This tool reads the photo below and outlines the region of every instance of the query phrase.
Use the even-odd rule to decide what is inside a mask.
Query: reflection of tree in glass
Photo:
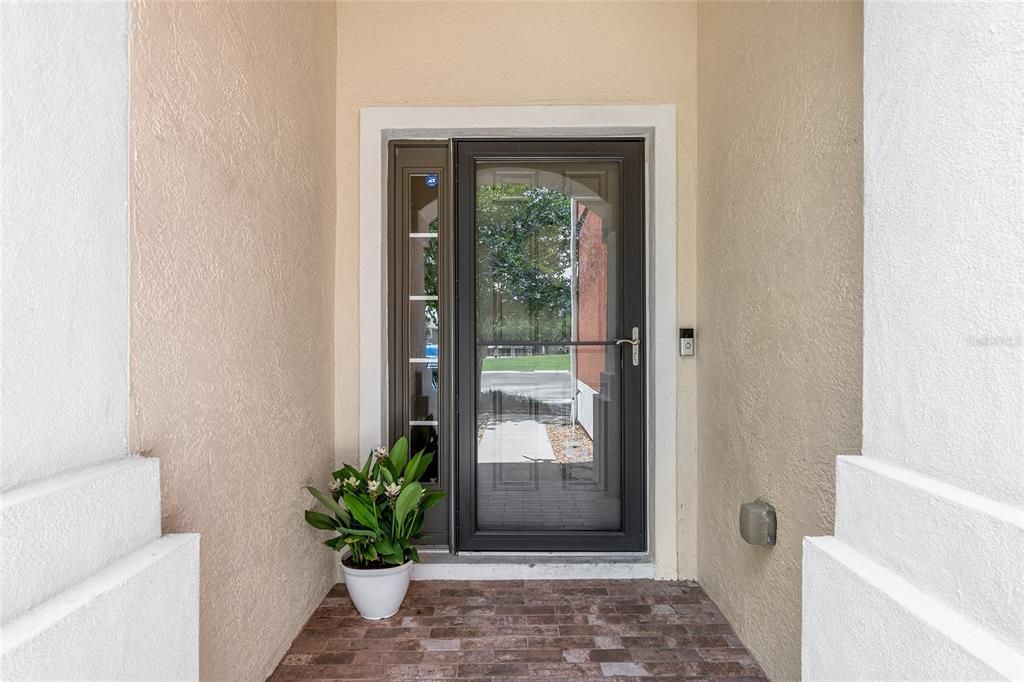
[[[439,268],[438,270],[439,238],[432,238],[427,240],[427,245],[424,251],[424,294],[434,296],[438,296]],[[438,308],[435,302],[435,305],[425,305],[425,311],[426,318],[429,325],[436,328],[438,324]],[[429,225],[430,232],[438,235],[438,220],[436,217]]]
[[[497,184],[478,186],[476,196],[478,332],[492,339],[554,340],[568,338],[570,331],[571,286],[569,278],[570,267],[571,205],[569,197],[555,190],[523,184]]]

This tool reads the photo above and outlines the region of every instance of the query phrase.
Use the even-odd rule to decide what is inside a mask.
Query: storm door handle
[[[628,339],[618,339],[615,341],[616,345],[629,344],[632,346],[632,362],[633,366],[639,366],[639,346],[640,344],[639,331],[637,327],[632,327],[632,338]]]

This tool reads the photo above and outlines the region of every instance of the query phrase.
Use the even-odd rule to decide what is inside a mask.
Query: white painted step
[[[6,682],[67,680],[168,681],[198,680],[199,536],[195,534],[167,535],[131,553],[0,628],[0,678]]]
[[[957,612],[989,630],[1019,652],[1024,652],[1024,511],[917,473],[864,457],[838,457],[835,537],[847,546],[894,573]]]
[[[809,681],[885,680],[1024,680],[1024,656],[987,630],[920,590],[903,578],[852,549],[833,536],[804,539],[802,678]]]
[[[132,456],[34,483],[4,493],[0,498],[0,526],[3,530],[0,551],[0,575],[3,581],[0,596],[0,623],[5,623],[89,576],[123,556],[159,538],[161,530],[159,460]]]

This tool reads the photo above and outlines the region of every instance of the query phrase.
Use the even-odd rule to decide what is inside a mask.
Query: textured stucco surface
[[[865,248],[865,281],[864,454],[935,477],[1017,507],[1024,506],[1024,155],[1024,3],[945,5],[933,12],[927,5],[872,3],[865,24]]]
[[[2,280],[2,342],[0,364],[2,446],[0,480],[0,680],[195,680],[198,666],[198,536],[160,537],[159,462],[126,455],[128,422],[129,254],[128,192],[129,7],[126,1],[100,3],[0,3],[0,79],[2,86],[2,178],[0,206]]]
[[[126,454],[128,395],[126,372],[128,336],[128,218],[127,211],[128,99],[127,4],[115,3],[3,3],[0,9],[0,79],[2,90],[0,173],[0,454],[0,491],[30,482]]]
[[[344,3],[338,6],[337,134],[338,219],[335,325],[335,442],[339,458],[354,458],[358,445],[359,394],[353,390],[358,376],[358,270],[358,129],[360,108],[374,106],[427,106],[641,104],[674,104],[677,108],[677,189],[679,261],[679,320],[692,322],[695,317],[696,255],[693,246],[696,211],[696,4],[611,2],[530,3]],[[689,491],[696,476],[695,363],[678,362],[679,410],[679,490]],[[696,499],[688,492],[679,495],[679,572],[686,577],[696,575]]]
[[[309,500],[301,485],[322,480],[332,463],[332,362],[331,319],[335,214],[334,137],[335,8],[330,3],[136,3],[131,49],[132,192],[131,279],[131,444],[161,457],[164,531],[196,531],[202,534],[200,655],[201,677],[206,680],[261,680],[270,672],[334,578],[330,557],[300,513]]]
[[[864,457],[839,462],[835,538],[808,538],[804,562],[805,670],[811,679],[1024,679],[1024,342],[1024,50],[1024,5],[1019,3],[937,4],[870,2],[865,5],[864,64],[865,289],[864,294]],[[900,583],[898,609],[882,615],[870,599],[860,599],[874,581],[871,563],[893,573]],[[847,554],[846,571],[838,574],[827,552]],[[998,673],[977,673],[979,661]]]
[[[699,409],[699,580],[773,679],[798,679],[800,671],[801,536],[831,532],[835,455],[860,450],[862,214],[861,135],[862,9],[851,3],[701,3],[698,11],[699,61],[698,337]],[[746,545],[738,533],[739,504],[757,498],[771,502],[778,512],[778,545],[771,549]]]

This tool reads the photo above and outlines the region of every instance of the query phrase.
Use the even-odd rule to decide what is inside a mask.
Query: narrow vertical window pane
[[[410,430],[410,452],[414,454],[423,451],[429,453],[434,453],[434,457],[421,479],[423,483],[437,482],[440,463],[438,429],[436,425],[412,424]]]
[[[414,237],[409,238],[409,296],[421,296],[438,297],[439,259],[439,241],[436,236]]]
[[[439,212],[440,178],[439,173],[428,172],[426,173],[412,173],[407,176],[408,182],[407,194],[410,200],[409,204],[410,218],[408,222],[410,233],[438,233]]]
[[[407,327],[409,354],[409,359],[421,359],[428,358],[436,363],[439,359],[439,306],[437,300],[410,300],[408,304],[409,316]]]
[[[409,368],[410,390],[410,422],[436,422],[438,418],[438,407],[439,371],[437,360],[424,362],[410,362]]]
[[[447,388],[443,383],[448,353],[441,346],[448,343],[442,320],[447,304],[447,237],[449,233],[447,200],[450,188],[447,165],[451,150],[445,142],[397,141],[390,145],[389,185],[390,191],[389,214],[388,288],[390,303],[388,319],[389,367],[388,435],[392,442],[401,437],[407,438],[413,453],[425,451],[435,456],[421,480],[439,486],[446,484],[451,469],[441,450],[447,447],[448,432],[439,426],[445,422]],[[449,541],[447,505],[439,505],[426,512],[419,543],[444,544]]]
[[[439,230],[441,185],[440,172],[418,172],[407,175],[409,203],[407,252],[408,256],[408,313],[407,328],[410,359],[408,370],[408,423],[411,452],[423,450],[435,453],[435,460],[424,475],[424,481],[435,480],[437,476],[438,425],[440,420],[439,323],[440,302],[439,293]]]

